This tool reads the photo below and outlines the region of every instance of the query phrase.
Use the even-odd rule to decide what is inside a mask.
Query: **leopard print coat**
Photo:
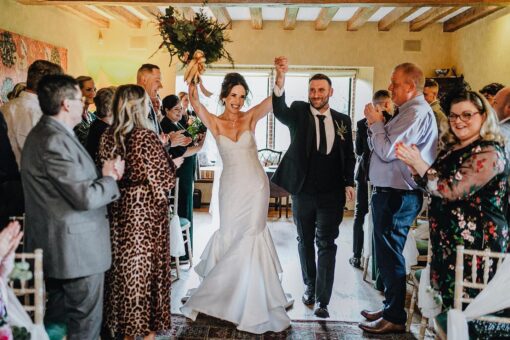
[[[105,277],[104,325],[111,334],[126,336],[147,335],[153,331],[161,331],[170,329],[170,269],[168,202],[169,192],[175,185],[175,167],[156,134],[148,129],[134,129],[126,141],[125,172],[119,183],[121,198],[109,205],[112,249],[112,265]],[[112,157],[115,146],[111,130],[106,130],[101,139],[98,160],[100,164]]]

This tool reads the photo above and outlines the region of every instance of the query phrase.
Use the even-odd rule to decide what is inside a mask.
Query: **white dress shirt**
[[[319,150],[320,142],[320,137],[319,118],[317,118],[317,115],[325,115],[324,123],[325,127],[327,147],[327,155],[331,152],[334,142],[335,138],[335,128],[333,120],[331,114],[329,107],[325,112],[321,113],[310,104],[310,110],[314,117],[315,121],[316,134],[317,150]],[[275,96],[280,97],[284,92],[284,88],[279,88],[276,84],[274,87],[274,92]]]
[[[23,91],[18,98],[13,99],[1,107],[0,110],[4,115],[8,129],[8,135],[12,149],[16,159],[18,166],[20,166],[21,153],[27,136],[30,131],[37,123],[43,114],[40,107],[37,95],[34,93]]]

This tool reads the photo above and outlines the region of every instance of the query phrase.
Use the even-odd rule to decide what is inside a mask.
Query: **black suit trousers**
[[[368,196],[368,186],[367,182],[362,180],[358,180],[356,188],[356,202],[354,219],[353,228],[353,256],[357,258],[361,257],[363,249],[364,233],[363,228],[365,217],[368,212],[369,208]]]
[[[323,305],[328,305],[331,297],[334,278],[335,263],[337,247],[335,240],[339,234],[339,226],[343,218],[343,212],[345,204],[345,192],[341,192],[319,193],[315,194],[301,193],[296,195],[292,195],[292,203],[293,216],[297,229],[298,250],[300,259],[303,280],[305,285],[315,287],[316,301]],[[318,253],[316,262],[315,243],[317,245]]]

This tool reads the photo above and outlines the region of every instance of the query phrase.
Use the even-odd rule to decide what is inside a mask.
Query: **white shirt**
[[[334,142],[335,138],[335,129],[333,120],[331,114],[329,107],[325,112],[321,113],[310,104],[310,109],[313,115],[315,120],[316,136],[317,150],[319,150],[320,142],[320,136],[319,119],[316,115],[325,115],[324,123],[325,127],[327,147],[327,155],[331,152]],[[282,96],[284,92],[284,88],[280,89],[276,84],[274,87],[274,94],[278,97]]]
[[[8,135],[10,143],[18,165],[20,166],[21,153],[27,136],[30,131],[37,123],[43,114],[40,107],[37,95],[31,92],[23,91],[18,98],[13,99],[1,107],[0,111],[4,114],[8,129]]]

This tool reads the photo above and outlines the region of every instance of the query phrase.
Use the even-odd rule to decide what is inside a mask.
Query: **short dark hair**
[[[494,96],[498,93],[497,92],[503,88],[504,88],[504,85],[500,83],[490,83],[482,88],[479,92],[484,95],[487,94]]]
[[[435,88],[439,88],[438,82],[433,79],[426,79],[425,82],[424,87]]]
[[[171,109],[177,105],[180,101],[179,97],[176,95],[172,94],[167,96],[162,100],[161,111],[163,115],[166,115],[165,109]]]
[[[37,91],[39,102],[42,112],[46,115],[53,116],[58,114],[61,110],[62,104],[65,99],[75,99],[78,83],[72,76],[58,74],[56,75],[46,75],[40,80]]]
[[[332,85],[332,82],[330,78],[324,74],[318,73],[314,75],[309,79],[309,83],[314,80],[326,80],[331,88]]]
[[[391,98],[389,91],[385,90],[378,90],[373,94],[372,101],[373,101],[384,98]]]
[[[109,87],[103,88],[99,90],[93,100],[96,107],[96,113],[95,113],[97,117],[102,118],[108,117],[112,115],[112,109],[114,94],[115,96],[116,87]]]
[[[244,88],[246,93],[246,97],[247,97],[250,91],[247,83],[245,79],[242,75],[238,73],[233,72],[225,75],[221,88],[220,99],[221,100],[227,97],[231,91],[234,86],[240,85]]]
[[[84,85],[85,82],[93,80],[93,78],[89,76],[80,76],[75,79],[77,80],[79,84],[79,88],[82,89],[83,89]]]
[[[65,74],[61,66],[45,60],[36,60],[29,66],[27,76],[27,89],[33,91],[37,91],[39,82],[44,76],[49,75],[60,75]]]

